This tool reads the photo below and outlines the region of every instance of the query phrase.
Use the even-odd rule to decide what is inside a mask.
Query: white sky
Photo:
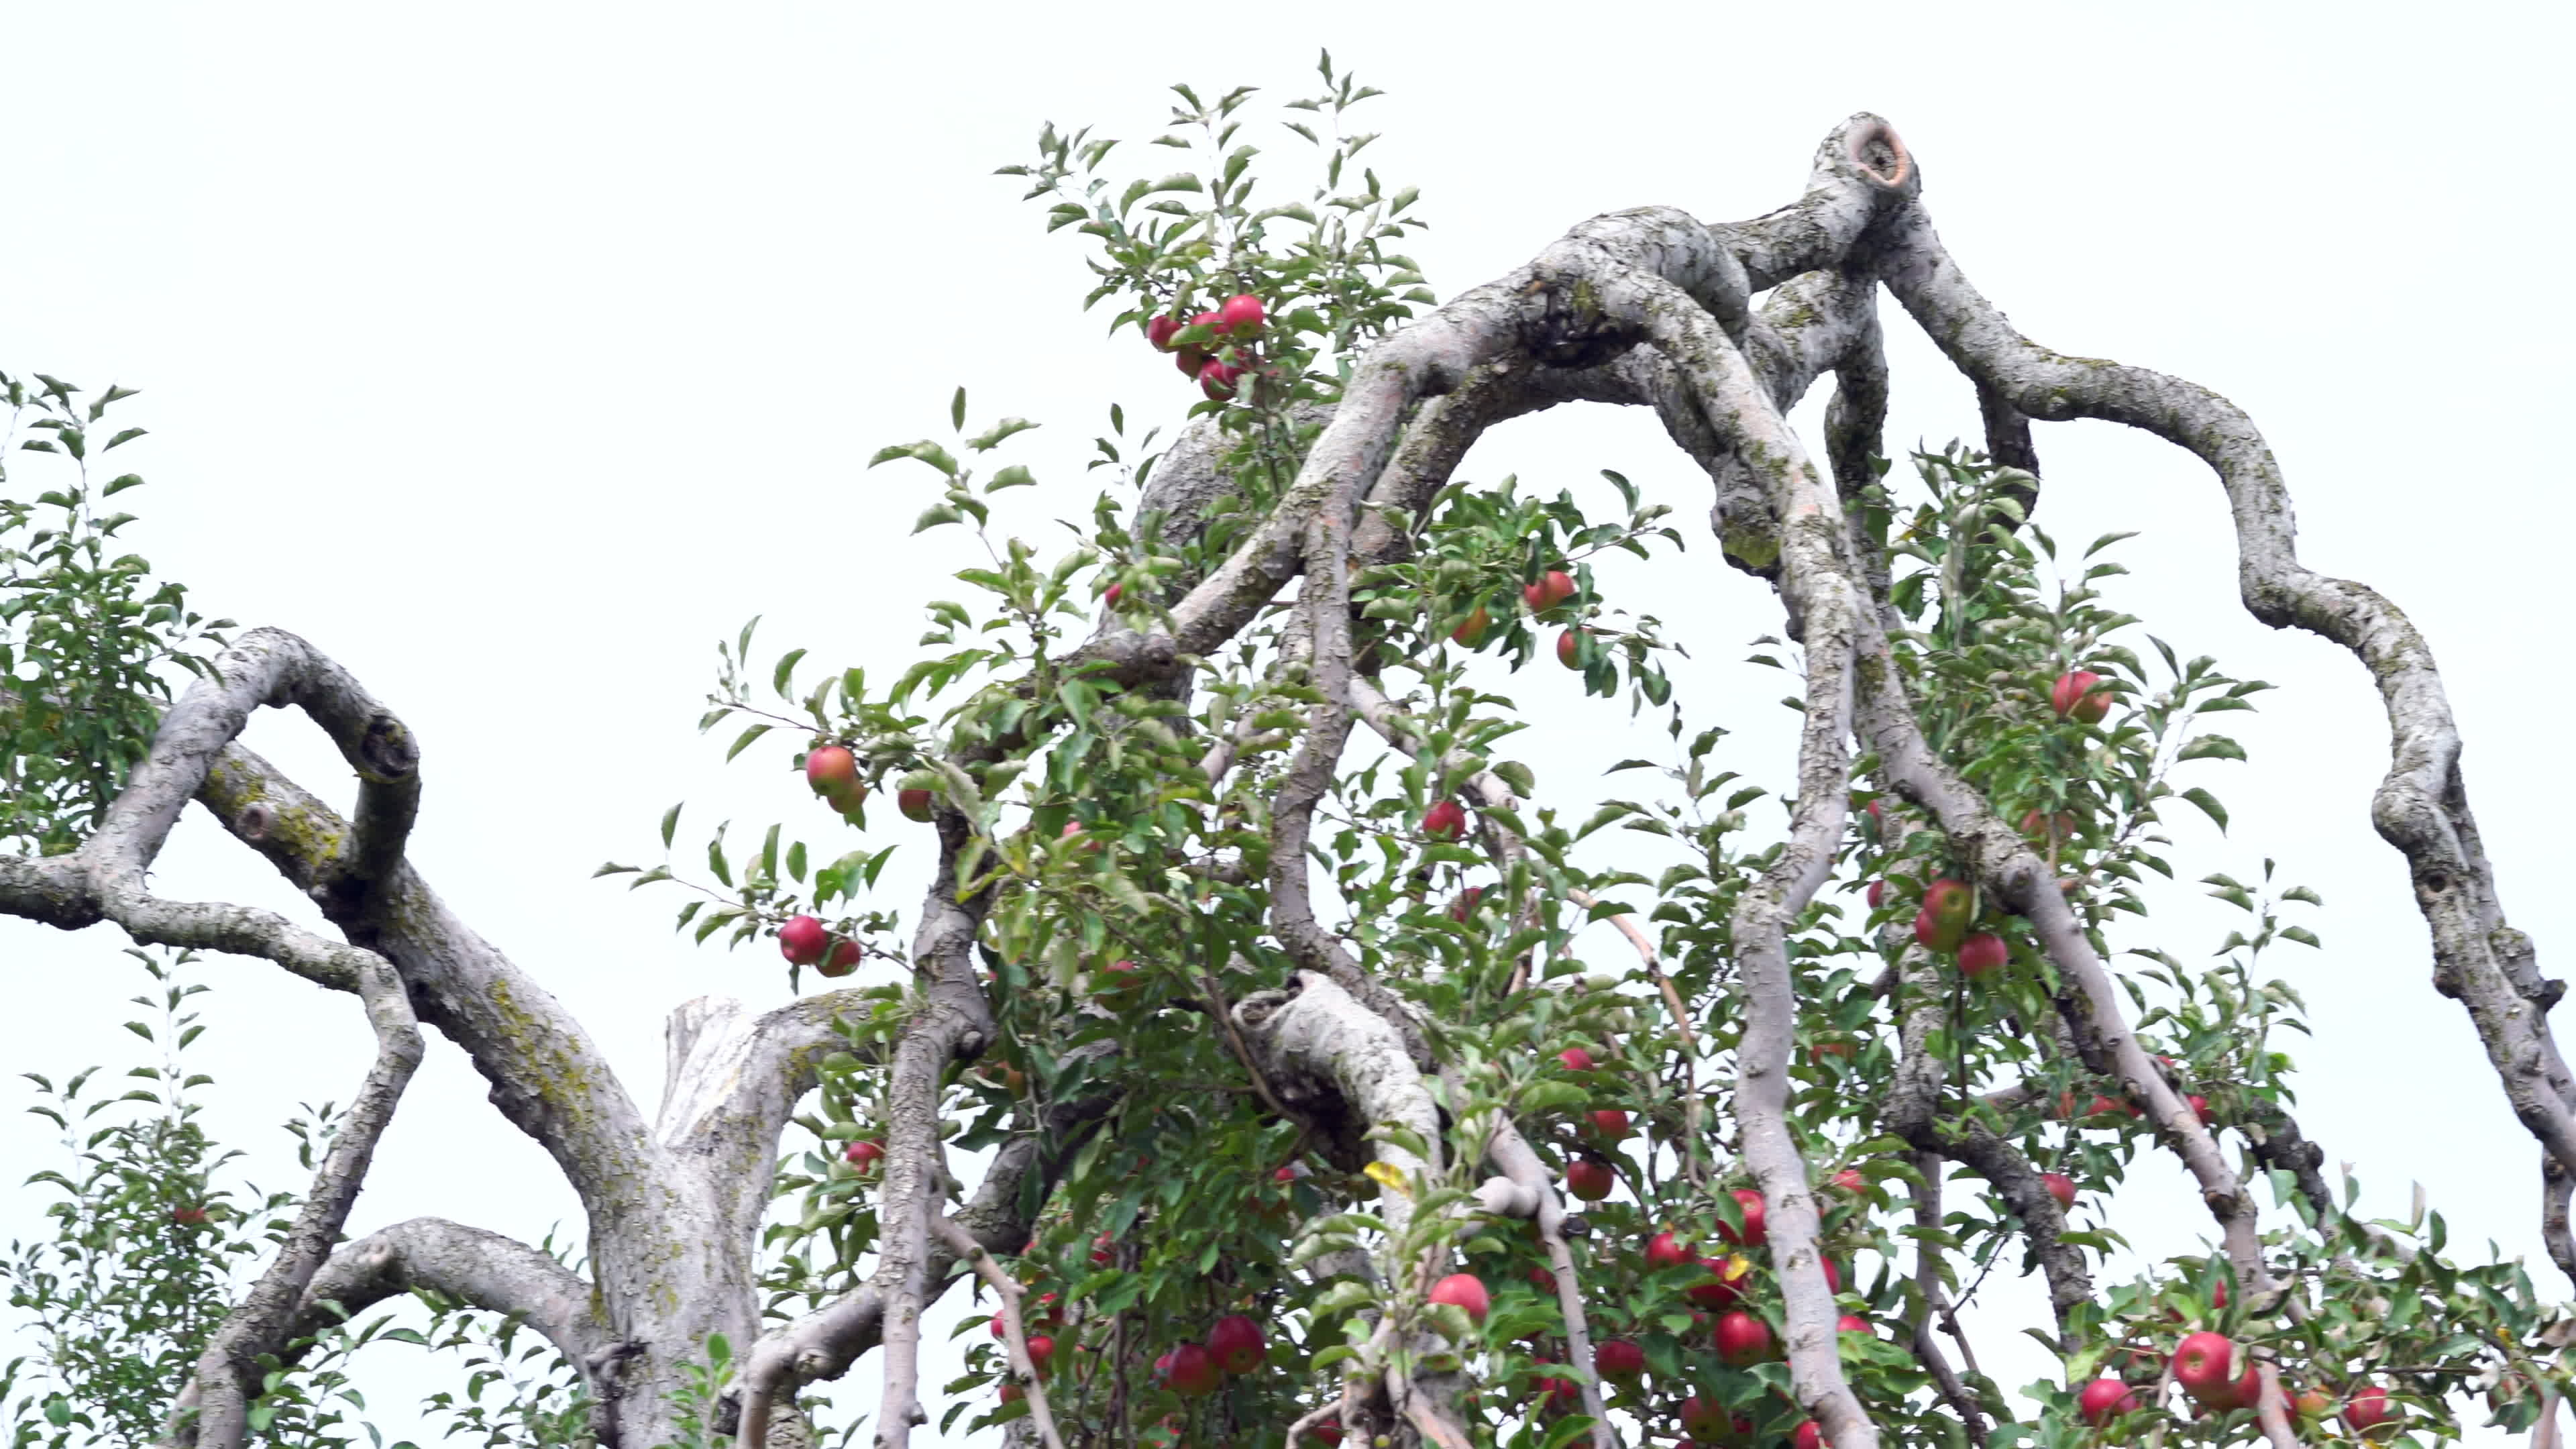
[[[1045,422],[1018,525],[1048,545],[1093,495],[1079,462],[1111,399],[1135,420],[1176,419],[1189,398],[1163,360],[1080,313],[1080,248],[990,170],[1026,157],[1041,120],[1147,139],[1170,80],[1305,94],[1318,44],[1390,95],[1369,105],[1379,175],[1424,187],[1418,256],[1443,296],[1497,275],[1593,212],[1656,202],[1732,219],[1788,202],[1821,135],[1857,108],[1890,116],[1924,166],[1927,203],[1970,275],[2040,341],[2185,374],[2249,408],[2287,465],[2312,565],[2372,582],[2407,607],[2442,657],[2507,906],[2561,975],[2568,943],[2542,905],[2571,866],[2554,759],[2568,471],[2547,425],[2569,386],[2570,301],[2549,263],[2571,220],[2556,134],[2567,12],[2536,6],[2328,7],[1634,6],[1575,12],[1380,4],[1252,13],[1151,7],[63,7],[0,1],[0,125],[16,158],[0,252],[0,368],[136,387],[137,546],[215,612],[308,635],[405,715],[425,744],[428,792],[412,858],[453,904],[582,1015],[649,1100],[668,1006],[710,990],[778,1000],[774,955],[693,950],[666,929],[678,899],[587,880],[599,860],[647,856],[660,810],[824,826],[787,776],[725,769],[692,728],[717,639],[760,612],[768,646],[895,670],[968,541],[904,536],[928,495],[914,468],[861,469],[876,446],[944,431],[947,394]],[[2188,863],[2249,876],[2266,852],[2325,896],[2324,951],[2277,958],[2313,1006],[2303,1122],[2394,1213],[2421,1179],[2467,1254],[2491,1237],[2562,1295],[2536,1240],[2537,1164],[2456,1007],[2437,997],[2401,865],[2367,824],[2385,733],[2367,677],[2331,645],[2258,627],[2238,610],[2219,490],[2187,457],[2104,424],[2043,429],[2044,523],[2064,539],[2139,527],[2118,597],[2179,647],[2286,686],[2234,730],[2255,761],[2207,777],[2235,813],[2234,837],[2182,823]],[[495,1118],[457,1053],[442,1044],[413,1088],[352,1228],[429,1212],[532,1237],[579,1216],[538,1151]],[[255,963],[220,964],[202,1065],[222,1079],[214,1119],[282,1175],[278,1121],[299,1101],[346,1097],[366,1058],[357,1010]],[[1737,730],[1725,763],[1776,780],[1789,759],[1779,676],[1735,663],[1778,611],[1694,530],[1689,560],[1605,574],[1615,593],[1694,643],[1684,696]],[[119,941],[0,922],[0,1068],[50,1071],[127,1060]],[[1498,432],[1463,472],[1580,489],[1613,466],[1696,520],[1707,492],[1645,417],[1562,412]],[[1526,748],[1548,799],[1587,805],[1591,762],[1640,751],[1551,669],[1509,688],[1544,720]],[[1893,310],[1896,445],[1974,432],[1969,395]],[[191,820],[163,859],[164,891],[296,907],[265,868]],[[2109,1216],[2153,1257],[2207,1231],[2176,1166],[2150,1157]],[[2046,1313],[2032,1284],[1990,1286],[1989,1367],[2014,1386],[2040,1373],[2010,1332]],[[298,721],[263,718],[251,743],[340,799],[344,772]],[[12,1182],[49,1158],[45,1125],[0,1111],[0,1162]],[[409,1429],[417,1377],[390,1363],[368,1368],[388,1434]],[[2187,902],[2152,939],[2192,958],[2227,922]],[[0,1236],[36,1230],[36,1198],[0,1197]]]

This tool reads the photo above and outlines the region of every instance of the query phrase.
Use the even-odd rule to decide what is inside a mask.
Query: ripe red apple
[[[1847,1167],[1836,1172],[1829,1180],[1829,1185],[1835,1189],[1857,1193],[1868,1190],[1865,1177],[1858,1169]]]
[[[2228,1394],[2232,1386],[2234,1345],[2228,1338],[2214,1332],[2202,1331],[2186,1336],[2175,1351],[2173,1362],[2173,1378],[2192,1396],[2206,1405]]]
[[[1444,799],[1431,806],[1422,817],[1421,826],[1423,833],[1437,840],[1457,840],[1464,834],[1467,824],[1466,810],[1454,801]]]
[[[210,1216],[203,1207],[182,1205],[171,1208],[170,1216],[173,1223],[180,1226],[196,1226],[205,1224]]]
[[[818,918],[808,915],[798,915],[792,917],[781,926],[778,937],[783,956],[794,966],[812,965],[822,960],[829,946],[829,932]]]
[[[1560,633],[1556,646],[1556,655],[1561,665],[1569,670],[1580,669],[1580,636],[1588,631],[1578,628],[1568,628]]]
[[[1344,1430],[1337,1424],[1326,1423],[1317,1425],[1307,1431],[1307,1437],[1331,1449],[1340,1444],[1344,1437]]]
[[[1272,1176],[1274,1182],[1285,1184],[1293,1183],[1300,1175],[1295,1164],[1283,1166],[1275,1170]]]
[[[1640,1345],[1625,1339],[1611,1339],[1594,1346],[1594,1368],[1601,1377],[1621,1380],[1632,1379],[1643,1373],[1646,1365],[1645,1357]]]
[[[1731,1244],[1758,1248],[1766,1244],[1765,1205],[1762,1193],[1750,1188],[1734,1189],[1731,1195],[1740,1208],[1743,1224],[1740,1234],[1738,1230],[1721,1219],[1717,1227],[1718,1237]]]
[[[2087,724],[2098,723],[2106,715],[2111,699],[2109,687],[2102,677],[2090,671],[2077,670],[2062,674],[2053,684],[2050,693],[2052,706],[2059,717],[2070,717]]]
[[[1221,306],[1216,314],[1221,332],[1238,337],[1255,336],[1263,330],[1265,319],[1263,301],[1256,295],[1246,293],[1232,296]]]
[[[1138,963],[1127,959],[1119,959],[1105,965],[1093,973],[1093,989],[1096,994],[1110,994],[1123,992],[1141,984],[1144,978]]]
[[[2139,1407],[2134,1388],[2118,1378],[2099,1378],[2083,1386],[2078,1397],[2079,1414],[2086,1423],[2097,1427],[2118,1416],[2136,1411]]]
[[[1591,1158],[1581,1158],[1568,1165],[1564,1175],[1568,1192],[1577,1199],[1588,1202],[1600,1201],[1610,1195],[1615,1185],[1615,1174],[1607,1163]]]
[[[1113,610],[1117,608],[1123,595],[1123,583],[1113,582],[1103,591],[1102,598],[1105,606]]]
[[[1535,613],[1544,613],[1574,596],[1578,589],[1570,576],[1562,570],[1549,570],[1539,580],[1524,586],[1523,593],[1528,607]]]
[[[1839,1294],[1841,1284],[1841,1274],[1837,1265],[1831,1258],[1820,1258],[1819,1265],[1828,1287],[1829,1293]]]
[[[885,1150],[882,1144],[873,1140],[859,1140],[849,1143],[845,1150],[845,1160],[862,1174],[872,1171],[885,1156]]]
[[[908,788],[899,790],[897,800],[899,812],[907,818],[919,822],[929,822],[933,818],[931,801],[933,792],[926,788]]]
[[[815,794],[836,801],[858,790],[860,786],[855,756],[848,748],[838,745],[822,745],[809,750],[805,758],[805,771],[809,786]]]
[[[1221,361],[1211,360],[1199,371],[1198,378],[1203,394],[1213,400],[1223,401],[1234,397],[1237,381],[1246,369]]]
[[[1532,1389],[1540,1396],[1539,1409],[1542,1414],[1554,1415],[1569,1412],[1580,1405],[1580,1388],[1570,1380],[1548,1377],[1539,1377],[1533,1380]]]
[[[1041,1377],[1046,1376],[1055,1346],[1053,1338],[1046,1335],[1034,1335],[1027,1338],[1025,1346],[1033,1366]]]
[[[1451,905],[1449,915],[1453,921],[1465,923],[1476,910],[1485,891],[1482,887],[1472,886],[1464,889]]]
[[[1628,1113],[1621,1109],[1598,1109],[1587,1114],[1591,1132],[1603,1138],[1614,1141],[1623,1140],[1634,1134]]]
[[[2205,1125],[2210,1121],[2210,1110],[2208,1100],[2203,1096],[2195,1094],[2187,1097],[2186,1101],[2196,1120]]]
[[[2077,1190],[2072,1178],[2062,1173],[2050,1172],[2041,1174],[2043,1183],[2049,1195],[2056,1199],[2064,1210],[2072,1210],[2076,1202]]]
[[[1553,1273],[1549,1268],[1533,1267],[1527,1270],[1525,1277],[1535,1289],[1546,1294],[1555,1294],[1557,1286]]]
[[[1266,1345],[1260,1328],[1251,1318],[1241,1315],[1229,1315],[1218,1319],[1212,1327],[1207,1340],[1207,1347],[1225,1373],[1236,1375],[1248,1373],[1260,1367],[1266,1360]]]
[[[1679,1241],[1669,1230],[1655,1233],[1645,1246],[1644,1257],[1650,1271],[1677,1266],[1694,1260],[1690,1245]]]
[[[1992,933],[1980,932],[1965,937],[1959,944],[1957,958],[1962,974],[1973,981],[2007,965],[2010,950],[2002,938]]]
[[[1792,1449],[1820,1449],[1824,1442],[1820,1425],[1815,1421],[1811,1419],[1800,1422],[1792,1436]]]
[[[1739,1253],[1723,1259],[1705,1257],[1701,1263],[1712,1275],[1685,1289],[1685,1296],[1693,1303],[1706,1308],[1722,1308],[1739,1300],[1743,1295],[1745,1281],[1752,1271],[1751,1261]]]
[[[1481,647],[1492,625],[1490,614],[1483,605],[1479,603],[1451,633],[1452,640],[1472,650]]]
[[[2292,1405],[2293,1412],[2312,1420],[2321,1419],[2334,1410],[2335,1404],[2333,1396],[2321,1385],[2312,1385],[2295,1396]]]
[[[1175,361],[1179,371],[1195,381],[1201,370],[1211,362],[1211,356],[1199,347],[1183,345],[1174,350]]]
[[[1005,1381],[998,1387],[997,1396],[1002,1403],[1006,1405],[1018,1402],[1025,1396],[1025,1391],[1021,1385],[1015,1382]]]
[[[1838,1317],[1836,1325],[1836,1333],[1858,1333],[1866,1335],[1874,1335],[1874,1329],[1866,1318],[1850,1314],[1843,1314]]]
[[[2388,1392],[2378,1385],[2367,1385],[2351,1393],[2341,1415],[2347,1428],[2357,1435],[2363,1435],[2394,1417],[2395,1413],[2388,1401]]]
[[[1558,1060],[1570,1071],[1591,1071],[1595,1064],[1589,1052],[1580,1047],[1570,1047],[1558,1053]]]
[[[1427,1302],[1434,1304],[1452,1304],[1463,1310],[1472,1321],[1481,1324],[1489,1312],[1490,1300],[1487,1290],[1480,1278],[1473,1274],[1461,1273],[1447,1276],[1435,1283],[1427,1296]]]
[[[1188,325],[1194,327],[1205,327],[1216,333],[1223,334],[1223,320],[1218,310],[1211,310],[1195,314],[1188,319]]]
[[[1883,907],[1887,891],[1888,883],[1883,879],[1871,881],[1866,892],[1866,903],[1873,910]]]
[[[1809,1053],[1811,1060],[1820,1064],[1826,1057],[1839,1057],[1849,1061],[1856,1056],[1857,1048],[1855,1044],[1846,1040],[1819,1041],[1810,1046]]]
[[[1220,1383],[1220,1372],[1216,1361],[1206,1348],[1196,1343],[1183,1343],[1169,1352],[1163,1376],[1168,1386],[1182,1395],[1195,1397],[1212,1392]]]
[[[835,978],[846,976],[855,970],[861,958],[861,951],[857,943],[847,940],[841,940],[833,945],[826,959],[817,966],[818,973],[826,977]]]
[[[2140,1115],[2138,1108],[2130,1103],[2097,1094],[2086,1107],[2086,1115],[2095,1117],[2118,1114],[2134,1117]]]
[[[1731,1365],[1741,1366],[1767,1356],[1771,1347],[1771,1334],[1766,1322],[1748,1310],[1736,1309],[1720,1315],[1713,1330],[1714,1345],[1720,1357]]]
[[[1112,1236],[1104,1231],[1095,1238],[1089,1256],[1089,1261],[1095,1266],[1107,1266],[1115,1259],[1115,1250]]]
[[[1179,318],[1167,314],[1148,319],[1146,326],[1146,335],[1150,343],[1159,350],[1170,350],[1172,338],[1182,330],[1183,324]]]

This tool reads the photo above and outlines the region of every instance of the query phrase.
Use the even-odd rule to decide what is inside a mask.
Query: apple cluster
[[[1172,315],[1155,316],[1146,323],[1146,337],[1157,349],[1173,354],[1179,371],[1197,381],[1205,397],[1222,402],[1233,398],[1245,373],[1259,371],[1261,363],[1255,344],[1268,326],[1262,298],[1244,292],[1229,298],[1215,310],[1197,313],[1185,319]]]

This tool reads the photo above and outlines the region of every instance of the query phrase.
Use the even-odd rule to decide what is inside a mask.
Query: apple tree
[[[2048,349],[2013,330],[1933,232],[1918,163],[1886,120],[1857,115],[1822,140],[1805,191],[1763,217],[1714,223],[1655,207],[1584,220],[1508,275],[1440,299],[1404,252],[1419,203],[1372,172],[1350,114],[1373,94],[1324,62],[1322,91],[1279,112],[1187,88],[1149,152],[1050,126],[1016,176],[1087,258],[1111,343],[1170,356],[1170,394],[1111,407],[1071,544],[1040,546],[995,524],[993,496],[1042,483],[1016,418],[984,419],[959,391],[942,434],[872,456],[925,491],[914,531],[962,561],[912,664],[893,679],[732,640],[702,721],[746,766],[801,772],[813,797],[753,838],[662,817],[659,862],[602,872],[669,892],[699,943],[782,953],[781,1004],[702,998],[674,1009],[663,1101],[651,1115],[543,984],[443,906],[406,850],[422,743],[358,679],[289,632],[208,622],[108,546],[105,405],[55,381],[8,384],[20,445],[60,474],[34,504],[6,503],[3,910],[68,929],[111,920],[142,946],[254,955],[363,1002],[379,1052],[346,1109],[312,1133],[311,1185],[231,1214],[205,1245],[257,1268],[168,1279],[151,1373],[107,1383],[63,1351],[27,1366],[19,1442],[59,1442],[75,1412],[189,1445],[345,1441],[338,1366],[419,1297],[519,1395],[467,1424],[498,1442],[810,1443],[827,1384],[878,1355],[877,1444],[995,1424],[1022,1445],[1769,1445],[2199,1443],[2457,1437],[2477,1421],[2552,1433],[2570,1321],[2513,1262],[2454,1263],[2437,1214],[2366,1222],[2291,1114],[2298,995],[2265,973],[2272,952],[2314,946],[2315,896],[2283,878],[2204,877],[2244,918],[2214,959],[2146,919],[2139,883],[2192,870],[2162,825],[2177,809],[2225,820],[2226,722],[2266,688],[2155,637],[2117,606],[2118,540],[2052,536],[2033,424],[2096,417],[2148,431],[2204,460],[2230,499],[2246,608],[2348,648],[2382,688],[2393,750],[2373,820],[2410,865],[2440,992],[2467,1010],[2542,1161],[2544,1239],[2569,1274],[2576,1093],[2547,1021],[2560,992],[2504,918],[2456,767],[2459,742],[2428,647],[2388,599],[2298,562],[2281,471],[2243,411],[2186,380]],[[1712,543],[1615,472],[1583,496],[1458,477],[1468,448],[1510,418],[1571,404],[1643,406],[1712,483],[1714,548],[1777,594],[1770,653],[1802,718],[1784,831],[1761,830],[1721,712],[1676,697],[1664,665],[1693,627],[1622,612],[1593,570],[1613,550],[1675,565]],[[587,1211],[580,1256],[429,1218],[348,1240],[344,1222],[427,1029],[467,1051],[505,1119],[543,1145]],[[1670,745],[1591,799],[1512,755],[1517,706],[1478,683],[1524,667],[1579,675],[1585,707],[1650,715]],[[322,908],[336,940],[254,906],[166,900],[145,870],[191,800]],[[1883,297],[1976,386],[1979,446],[1889,458]],[[2210,1252],[2108,1282],[2112,1237],[2069,1216],[2134,1173],[2185,1174],[2209,1212]],[[1957,1305],[1993,1269],[2042,1275],[2060,1376],[2025,1387],[1986,1376]],[[259,707],[302,709],[360,779],[347,819],[237,742]],[[117,1196],[114,1155],[211,1150],[146,1134],[91,1144],[98,1171],[52,1178],[66,1224],[194,1208]],[[917,907],[875,889],[894,851],[936,858]],[[970,1334],[966,1379],[923,1384],[925,1335]],[[1830,378],[1823,438],[1801,439],[1784,418]],[[11,1281],[46,1304],[72,1292],[23,1264]]]

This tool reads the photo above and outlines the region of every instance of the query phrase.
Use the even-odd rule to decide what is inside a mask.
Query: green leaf
[[[966,391],[962,385],[956,389],[951,406],[952,425],[955,430],[962,432],[966,409]]]
[[[2218,800],[2205,789],[2198,787],[2181,792],[2181,797],[2196,805],[2225,831],[2229,818],[2225,810]]]
[[[675,830],[683,808],[683,804],[675,804],[667,810],[662,819],[660,829],[661,840],[666,850],[670,848],[674,840]]]
[[[1004,440],[1020,432],[1037,428],[1038,424],[1019,417],[1007,417],[972,438],[966,440],[966,446],[977,452],[989,451]]]

